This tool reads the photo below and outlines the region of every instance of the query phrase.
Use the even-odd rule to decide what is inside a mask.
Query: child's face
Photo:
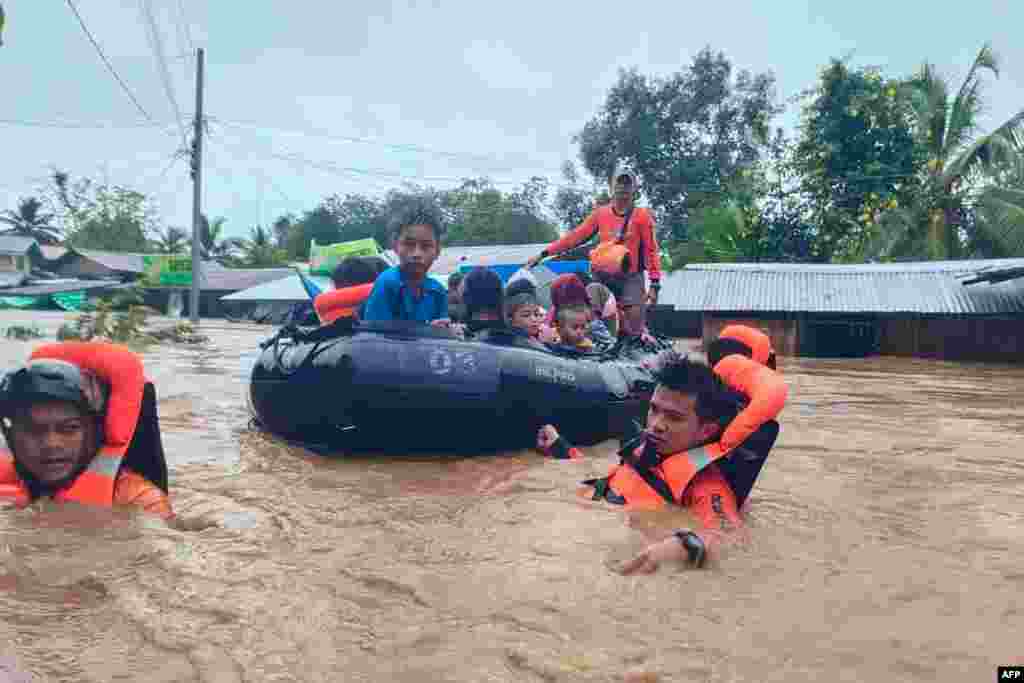
[[[525,304],[516,306],[511,317],[511,326],[527,331],[531,337],[536,337],[540,334],[540,329],[543,318],[540,307],[532,304]]]
[[[394,249],[398,256],[401,270],[405,276],[415,280],[424,279],[439,253],[439,245],[432,228],[427,225],[417,224],[402,228],[394,244]]]
[[[559,318],[558,323],[558,331],[563,343],[570,346],[575,346],[579,344],[587,338],[589,318],[588,313],[584,311],[563,313]]]

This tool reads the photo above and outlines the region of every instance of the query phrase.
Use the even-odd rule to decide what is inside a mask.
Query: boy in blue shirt
[[[399,259],[399,265],[388,269],[379,275],[363,311],[363,321],[386,321],[399,320],[432,323],[438,326],[448,326],[448,295],[444,285],[426,276],[439,254],[443,228],[442,220],[433,208],[425,204],[416,204],[403,210],[394,222],[394,249]]]

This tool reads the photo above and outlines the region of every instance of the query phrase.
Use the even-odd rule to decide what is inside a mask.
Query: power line
[[[182,122],[183,118],[174,92],[167,61],[164,55],[162,40],[152,9],[150,0],[140,0],[140,5],[149,29],[150,46],[154,53],[158,66],[158,71],[165,91],[172,105],[180,131],[184,148],[188,148],[188,137]]]
[[[392,143],[360,137],[337,134],[321,131],[283,128],[259,124],[224,120],[216,117],[209,117],[224,126],[261,130],[276,131],[317,138],[357,144],[371,145],[399,151],[410,151],[444,158],[461,159],[469,159],[486,162],[493,164],[497,162],[507,163],[492,155],[479,155],[461,152],[453,152],[433,149],[405,143]],[[562,172],[551,168],[545,170],[551,173]]]
[[[178,19],[177,23],[179,28],[179,33],[183,32],[188,45],[188,56],[193,57],[197,51],[192,36],[191,29],[185,9],[183,0],[177,0],[178,15]],[[191,75],[188,64],[188,60],[186,60],[186,74]]]
[[[137,108],[147,120],[156,123],[145,109],[141,105],[126,84],[118,74],[88,29],[83,19],[79,13],[72,0],[65,0],[75,15],[83,30],[94,47],[105,65]]]
[[[0,119],[0,125],[60,129],[124,129],[161,128],[165,130],[176,127],[173,123],[162,123],[152,120],[148,123],[123,123],[101,122],[90,123],[53,121],[36,121],[17,119]]]

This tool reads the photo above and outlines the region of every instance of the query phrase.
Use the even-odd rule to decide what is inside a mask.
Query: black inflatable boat
[[[286,328],[266,342],[253,368],[250,386],[251,407],[259,424],[268,431],[321,452],[357,450],[442,450],[453,453],[527,447],[534,444],[538,427],[552,421],[570,441],[586,445],[629,433],[635,420],[642,417],[654,386],[650,373],[636,362],[572,359],[529,348],[455,339],[448,331],[410,323],[340,323],[316,329]]]

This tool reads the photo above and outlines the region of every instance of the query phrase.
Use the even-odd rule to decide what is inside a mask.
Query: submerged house
[[[115,279],[125,282],[137,280],[144,275],[143,254],[131,252],[113,252],[76,249],[72,247],[68,249],[55,260],[51,262],[49,269],[62,278],[97,279]]]
[[[671,307],[669,318],[701,317],[701,334],[706,344],[726,325],[733,322],[751,324],[769,333],[779,354],[797,356],[854,357],[878,354],[961,359],[1024,361],[1024,278],[965,285],[980,272],[1024,268],[1024,259],[1002,259],[907,263],[844,265],[788,264],[693,264],[667,275],[662,286],[661,303]]]
[[[214,261],[204,261],[201,265],[201,277],[199,297],[199,316],[218,318],[231,316],[232,308],[223,304],[221,299],[228,295],[294,275],[294,270],[287,268],[269,268],[243,269],[227,268]],[[147,286],[144,290],[144,298],[147,305],[173,316],[190,316],[190,286]]]

